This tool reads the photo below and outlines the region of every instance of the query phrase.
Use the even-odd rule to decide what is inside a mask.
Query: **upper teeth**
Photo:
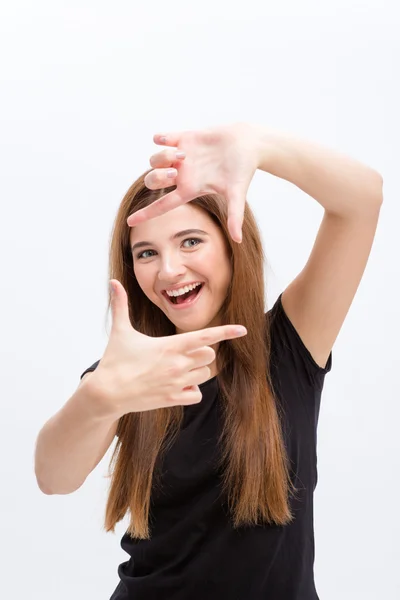
[[[197,283],[186,286],[179,289],[170,291],[166,290],[166,293],[170,296],[178,296],[188,292],[189,291],[194,289],[198,286],[201,285],[201,282],[197,282]]]

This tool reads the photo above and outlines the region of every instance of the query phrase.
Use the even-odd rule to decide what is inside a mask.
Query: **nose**
[[[165,256],[160,261],[160,267],[158,273],[158,279],[162,282],[167,286],[172,285],[178,280],[182,278],[186,271],[186,269],[179,258],[179,257],[171,255]]]

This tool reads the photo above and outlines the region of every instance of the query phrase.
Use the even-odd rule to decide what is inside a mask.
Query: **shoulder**
[[[271,354],[275,355],[286,368],[295,371],[298,377],[304,376],[313,383],[317,381],[321,384],[321,379],[331,370],[332,364],[332,352],[329,356],[325,366],[321,367],[315,360],[296,329],[289,317],[282,302],[282,293],[281,293],[270,310],[266,313],[267,327],[269,332],[271,345]]]

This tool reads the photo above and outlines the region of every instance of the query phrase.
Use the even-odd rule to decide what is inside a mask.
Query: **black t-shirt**
[[[219,498],[221,480],[214,467],[216,462],[219,410],[218,380],[217,375],[199,386],[203,395],[201,403],[184,407],[184,421],[177,440],[165,455],[162,467],[162,489],[153,491],[151,499],[151,540],[134,540],[125,532],[120,545],[131,558],[118,567],[119,583],[109,600],[284,600],[318,600],[313,573],[314,555],[313,494],[317,481],[316,437],[321,395],[325,376],[332,368],[332,352],[324,369],[317,365],[284,311],[280,294],[271,311],[271,374],[275,392],[283,407],[283,426],[285,442],[291,463],[293,482],[297,489],[297,498],[289,500],[296,519],[287,526],[263,525],[233,529],[226,506]],[[84,373],[98,367],[99,360]]]

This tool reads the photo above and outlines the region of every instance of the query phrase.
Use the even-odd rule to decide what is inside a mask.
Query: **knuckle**
[[[196,391],[194,402],[195,402],[199,403],[202,399],[202,394],[199,390],[197,393]]]
[[[153,172],[152,172],[147,175],[146,176],[144,180],[145,186],[150,189],[153,189],[154,185],[155,185],[154,182]]]
[[[180,374],[181,370],[179,366],[176,364],[171,364],[167,370],[167,376],[172,378],[176,378]]]
[[[182,387],[177,390],[171,391],[168,396],[169,402],[175,403],[175,404],[179,403],[182,397],[183,385],[182,383]]]
[[[165,172],[162,170],[161,169],[157,169],[155,172],[156,179],[158,183],[163,183],[165,179]]]
[[[172,402],[176,401],[176,387],[171,385],[168,385],[167,389],[163,389],[163,397],[166,402]]]
[[[208,347],[208,353],[210,361],[213,361],[216,357],[216,353],[214,349],[210,347]]]
[[[173,159],[173,152],[170,150],[163,150],[163,151],[153,154],[150,158],[150,165],[154,168],[158,168],[167,166]]]
[[[165,178],[165,174],[164,170],[154,163],[153,166],[154,170],[147,174],[144,180],[145,185],[150,189],[158,189],[161,184],[164,184]]]
[[[177,378],[181,375],[185,368],[186,362],[182,360],[178,359],[177,359],[173,361],[175,362],[170,363],[168,367],[167,368],[167,377],[173,378]]]
[[[168,401],[173,401],[175,396],[175,393],[171,390],[169,390],[165,395],[165,399]]]
[[[211,335],[210,334],[206,332],[203,332],[199,334],[199,336],[198,341],[205,346],[207,346],[210,344],[214,343],[214,340],[211,339]]]

